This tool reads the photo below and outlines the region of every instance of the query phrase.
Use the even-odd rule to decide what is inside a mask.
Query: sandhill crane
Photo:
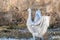
[[[49,24],[50,16],[43,16],[41,15],[41,11],[39,9],[36,11],[34,21],[32,21],[31,13],[31,9],[29,7],[28,12],[29,12],[28,15],[27,23],[26,23],[28,30],[32,33],[33,37],[34,40],[35,40],[35,37],[38,37],[43,38],[43,35],[46,33],[49,26]],[[42,38],[42,40],[43,40],[43,39]]]

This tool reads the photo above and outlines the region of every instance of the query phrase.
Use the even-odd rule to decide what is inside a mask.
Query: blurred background
[[[0,0],[0,37],[7,37],[8,38],[10,37],[10,38],[29,38],[32,37],[31,33],[28,30],[26,25],[26,21],[28,16],[28,12],[27,12],[27,9],[30,7],[32,9],[32,15],[34,19],[34,14],[37,9],[40,9],[42,13],[42,15],[47,15],[47,16],[51,16],[50,25],[48,29],[51,29],[53,31],[52,29],[57,29],[54,32],[57,30],[59,31],[60,29],[59,28],[60,28],[60,0]],[[45,40],[48,40],[48,36],[50,35],[51,32],[48,33],[46,35],[44,35]],[[58,29],[59,29],[59,30]],[[54,33],[53,33],[54,34]],[[59,34],[59,33],[58,34]]]

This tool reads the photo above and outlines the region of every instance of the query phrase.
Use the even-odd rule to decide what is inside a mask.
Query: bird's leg
[[[44,40],[43,36],[42,38],[41,36],[41,40]]]
[[[35,36],[33,34],[33,40],[35,40]]]

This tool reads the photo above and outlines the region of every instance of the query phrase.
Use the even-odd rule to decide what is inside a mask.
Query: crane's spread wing
[[[44,21],[42,25],[41,26],[41,31],[38,32],[42,35],[44,35],[46,33],[49,26],[50,18],[50,16],[43,16],[43,21]]]
[[[41,11],[38,9],[35,14],[34,22],[37,22],[41,17]]]
[[[42,16],[40,20],[39,21],[38,20],[39,24],[37,24],[36,25],[37,21],[34,26],[33,24],[34,27],[33,28],[36,33],[38,30],[38,33],[42,34],[40,33],[44,34],[47,30],[47,29],[49,26],[50,17],[48,16]]]

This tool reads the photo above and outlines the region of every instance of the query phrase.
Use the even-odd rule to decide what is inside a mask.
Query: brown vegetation
[[[15,26],[22,26],[20,28],[23,26],[24,29],[26,26],[26,22],[28,15],[27,9],[30,7],[32,10],[33,16],[35,12],[37,9],[40,9],[42,13],[42,15],[46,15],[51,16],[50,27],[53,27],[51,28],[55,27],[56,28],[60,26],[60,0],[0,0],[0,26],[7,26],[5,25],[10,26],[6,29],[13,28],[15,28]],[[24,25],[21,25],[22,24]],[[24,28],[24,26],[25,26],[25,27]]]

